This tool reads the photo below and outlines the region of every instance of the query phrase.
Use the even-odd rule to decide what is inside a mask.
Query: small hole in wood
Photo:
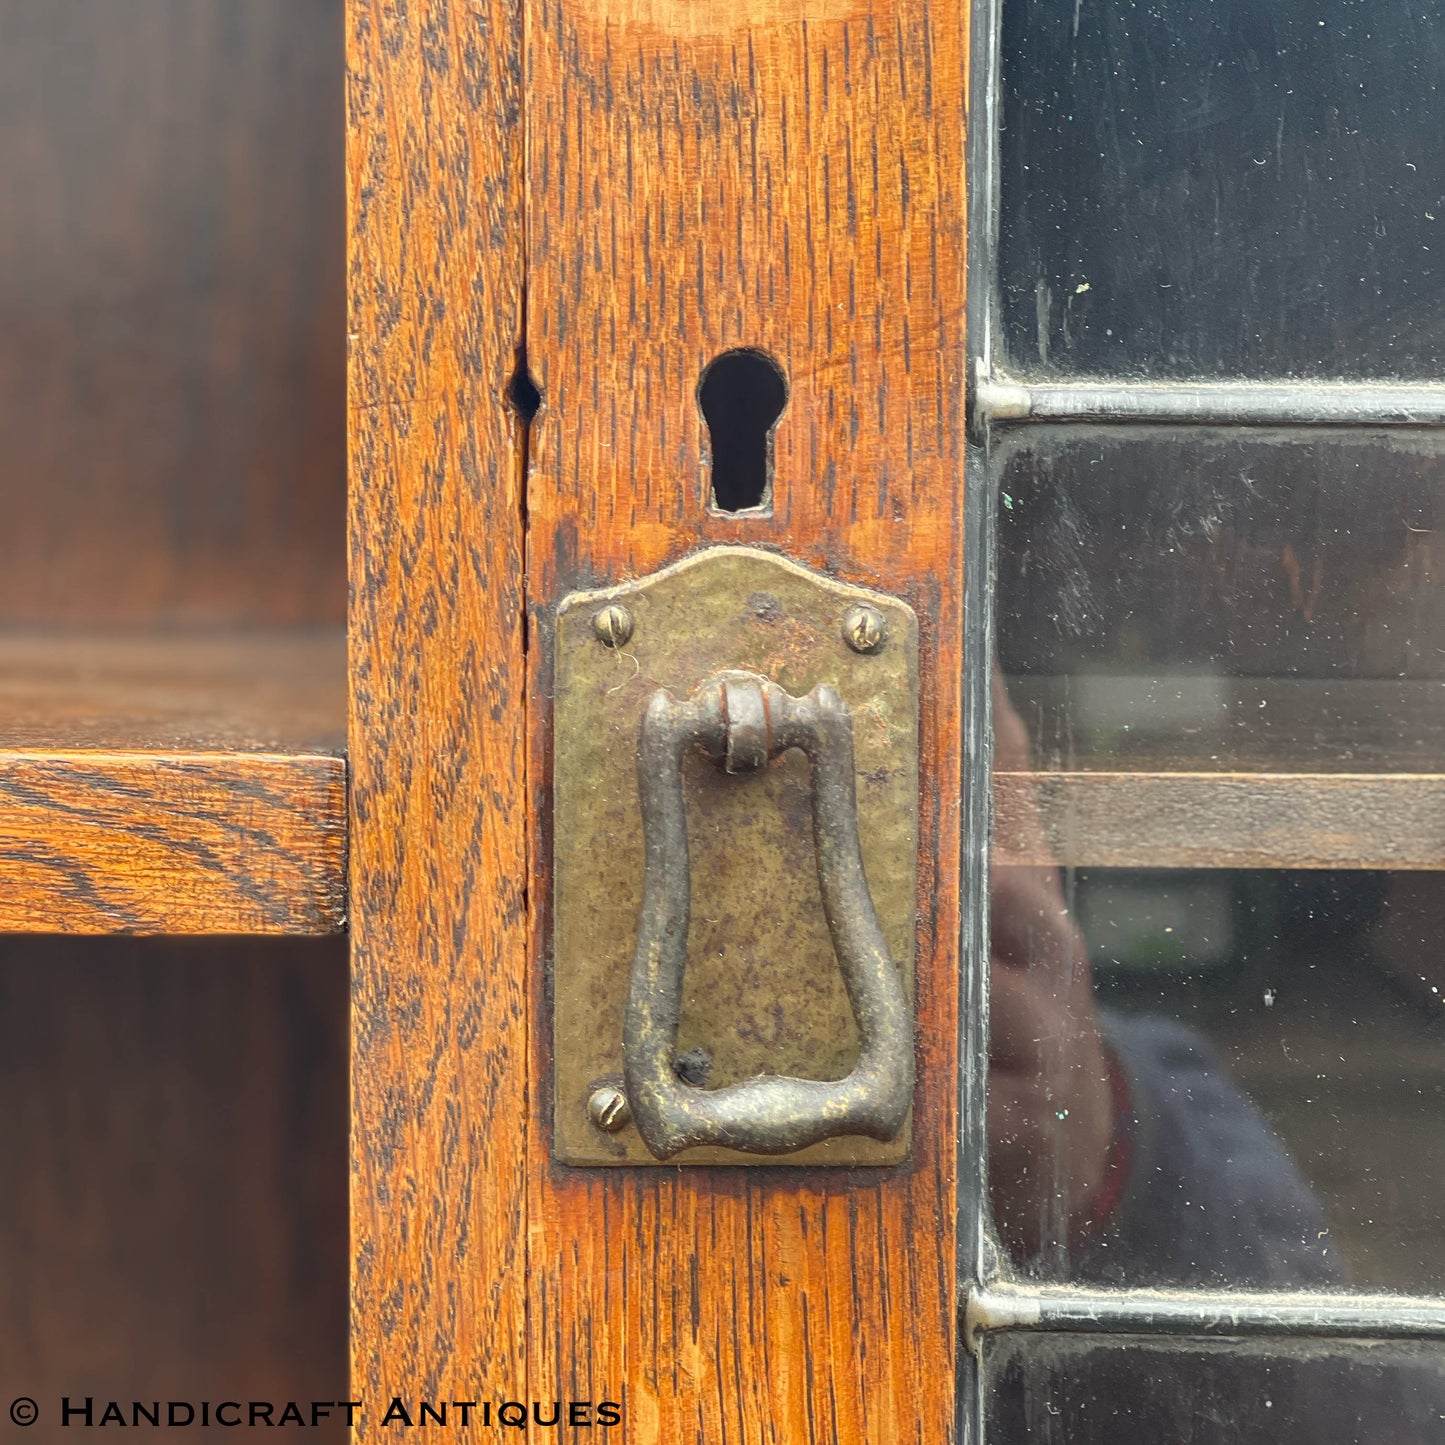
[[[774,359],[758,349],[742,348],[721,353],[705,369],[698,388],[698,402],[709,432],[711,455],[711,505],[720,512],[734,513],[769,509],[772,502],[773,434],[788,399],[788,386],[783,370]]]
[[[530,424],[540,408],[541,394],[530,372],[524,343],[516,348],[513,373],[509,379],[505,391],[508,402],[524,423]]]

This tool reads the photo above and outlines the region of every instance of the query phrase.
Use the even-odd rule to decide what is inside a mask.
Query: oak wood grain
[[[346,722],[346,644],[341,628],[332,630],[81,633],[52,630],[0,633],[0,746],[8,749],[261,752],[339,755],[344,751]]]
[[[0,638],[0,929],[335,929],[342,924],[345,530],[341,0],[0,0],[0,517],[0,626],[103,629],[111,645],[53,634]],[[0,1152],[8,1163],[0,1212],[1,1354],[7,1377],[42,1401],[41,1440],[59,1431],[52,1404],[63,1392],[132,1398],[338,1398],[345,1390],[345,958],[341,940],[78,939],[0,936]],[[160,631],[244,625],[332,626],[320,647]]]
[[[994,864],[1056,864],[1062,866],[1144,868],[1445,869],[1445,777],[1438,774],[1248,773],[1062,771],[994,773],[995,816],[993,858]]]
[[[344,927],[345,765],[340,757],[243,753],[167,753],[0,751],[0,931],[15,933],[331,933]]]
[[[0,931],[91,933],[325,933],[340,930],[345,919],[344,643],[339,633],[85,636],[46,633],[0,635]]]
[[[525,1399],[527,1095],[527,863],[521,430],[504,399],[522,316],[521,21],[506,0],[348,0],[348,175],[350,292],[352,916],[352,1339],[353,1389],[367,1398]],[[382,1436],[380,1410],[362,1424],[359,1439]]]
[[[918,1088],[909,1163],[890,1170],[569,1170],[548,1157],[545,1084],[531,1096],[529,1254],[532,1389],[538,1398],[623,1399],[629,1441],[841,1442],[949,1440],[954,1412],[954,1182],[959,830],[966,8],[908,0],[807,0],[669,5],[658,0],[527,0],[528,355],[545,403],[533,428],[528,489],[531,741],[535,796],[533,956],[544,958],[548,925],[549,617],[566,591],[647,572],[709,542],[751,542],[908,599],[922,624],[922,815],[918,909]],[[708,443],[695,395],[703,367],[726,347],[761,347],[784,368],[791,396],[776,430],[770,514],[732,517],[708,512]],[[548,1078],[545,969],[533,967],[529,1016],[534,1078]]]

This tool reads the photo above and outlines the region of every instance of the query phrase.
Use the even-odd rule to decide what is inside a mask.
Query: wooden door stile
[[[371,1400],[408,1388],[456,1398],[461,1389],[540,1401],[621,1401],[626,1441],[943,1441],[951,1436],[955,1358],[954,1191],[961,720],[965,15],[915,0],[792,0],[781,6],[643,3],[387,4],[350,0],[353,1115],[354,1391]],[[551,1160],[548,996],[549,620],[568,590],[643,573],[712,542],[750,542],[908,599],[922,621],[923,768],[918,942],[919,1076],[910,1160],[890,1169],[568,1169]],[[785,370],[791,397],[776,434],[771,508],[740,517],[710,510],[698,379],[713,356],[738,345],[765,349]],[[544,400],[524,456],[504,396],[524,311],[526,352]]]
[[[622,1400],[629,1441],[781,1442],[941,1441],[951,1437],[955,1370],[955,1191],[962,628],[966,8],[908,0],[526,0],[528,355],[544,404],[532,430],[528,490],[529,715],[535,960],[544,959],[548,934],[549,617],[568,591],[643,574],[710,543],[752,543],[909,600],[922,621],[923,768],[918,943],[918,1085],[910,1162],[890,1170],[766,1168],[571,1169],[551,1161],[546,1087],[530,1093],[529,1343],[533,1391],[541,1400]],[[703,370],[721,351],[746,347],[766,351],[785,371],[790,395],[775,435],[771,507],[727,516],[708,506],[707,437],[696,394]],[[533,966],[528,1007],[535,1078],[550,1068],[546,970]]]
[[[351,801],[353,1394],[366,1403],[355,1436],[366,1441],[396,1433],[381,1423],[392,1395],[437,1402],[525,1392],[525,1182],[528,1122],[525,706],[519,423],[505,398],[522,316],[521,14],[506,0],[350,0],[348,11],[348,160],[350,336]]]

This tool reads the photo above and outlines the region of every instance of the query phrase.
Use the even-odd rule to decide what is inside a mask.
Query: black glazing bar
[[[970,360],[969,379],[990,377],[995,372],[994,340],[1000,305],[998,255],[1000,216],[1001,95],[1002,91],[1001,48],[1002,0],[971,0],[970,25],[971,56],[968,155],[968,220],[967,335]]]
[[[965,471],[965,504],[964,777],[961,899],[960,1098],[957,1164],[959,1293],[962,1298],[989,1274],[989,1241],[985,1218],[987,1191],[987,1079],[989,995],[988,844],[991,821],[991,658],[993,642],[993,521],[998,501],[987,458],[980,448],[968,447]],[[993,319],[997,312],[1001,63],[1001,0],[969,0],[971,68],[969,80],[967,333],[971,363],[968,375],[988,375],[993,365]],[[962,1445],[983,1445],[985,1399],[972,1355],[960,1356],[954,1437]]]
[[[964,733],[965,761],[963,811],[964,840],[961,897],[966,901],[961,913],[960,1096],[958,1146],[958,1266],[961,1297],[989,1273],[990,1250],[985,1215],[987,1192],[987,1106],[989,1007],[989,841],[991,826],[991,655],[993,631],[992,554],[996,490],[982,449],[969,447],[966,462],[966,498],[964,690]],[[965,1445],[983,1441],[983,1398],[976,1378],[961,1371],[956,1436]]]
[[[1024,382],[980,371],[973,393],[975,427],[980,429],[1018,422],[1158,423],[1261,426],[1445,427],[1445,385],[1408,385],[1317,382],[1189,382],[1065,381],[1045,383]]]
[[[960,955],[963,991],[960,1018],[961,1097],[958,1159],[959,1215],[958,1263],[961,1292],[986,1277],[986,1231],[984,1223],[988,1012],[988,851],[992,803],[990,790],[993,518],[997,498],[987,455],[971,446],[966,453],[965,512],[967,520],[964,568],[964,830]],[[971,113],[974,118],[969,135],[969,262],[967,290],[969,344],[981,375],[988,367],[991,317],[995,309],[999,121],[1001,0],[971,0]]]
[[[970,1292],[964,1303],[961,1323],[968,1348],[977,1354],[987,1333],[1021,1330],[1132,1335],[1314,1338],[1445,1339],[1445,1300],[1306,1292],[1204,1292],[1137,1289],[1110,1291],[1068,1286],[1019,1287],[1004,1282]]]

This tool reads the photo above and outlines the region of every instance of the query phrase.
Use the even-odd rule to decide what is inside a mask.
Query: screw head
[[[624,1128],[632,1119],[630,1106],[623,1092],[615,1086],[605,1084],[595,1089],[590,1096],[587,1105],[589,1117],[594,1125],[605,1132],[614,1133]]]
[[[634,628],[634,622],[631,613],[623,605],[613,603],[601,608],[593,617],[593,629],[598,640],[608,647],[615,649],[621,647],[631,638]]]
[[[884,640],[886,628],[884,616],[874,607],[860,603],[848,609],[843,618],[843,634],[848,646],[857,652],[866,654],[876,651]]]

